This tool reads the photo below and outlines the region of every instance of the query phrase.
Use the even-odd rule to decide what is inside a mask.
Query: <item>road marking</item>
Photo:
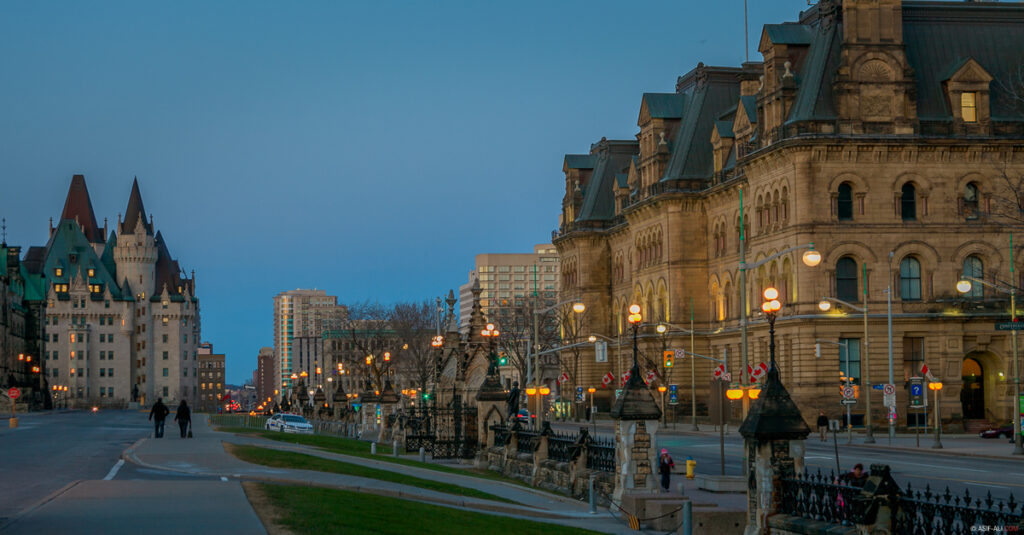
[[[223,482],[227,482],[228,480],[228,478],[223,476],[221,476],[220,479]]]
[[[806,456],[805,459],[819,459],[832,460],[833,458],[834,457],[820,456]]]
[[[108,481],[113,479],[116,475],[120,468],[124,465],[124,460],[120,458],[117,462],[110,470],[103,480]]]
[[[986,487],[1001,488],[1008,489],[1011,487],[1024,487],[1024,484],[1004,483],[1004,485],[998,485],[988,482],[954,478],[940,478],[929,475],[925,475],[905,473],[901,473],[900,476],[921,478],[927,480],[952,481]]]

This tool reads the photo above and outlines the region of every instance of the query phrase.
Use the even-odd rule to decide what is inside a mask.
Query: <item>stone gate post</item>
[[[656,477],[658,458],[655,448],[656,438],[661,416],[660,408],[641,378],[639,367],[635,358],[630,377],[620,397],[616,401],[610,413],[615,422],[615,449],[616,463],[614,501],[621,503],[624,495],[631,493],[648,493],[657,490],[658,485]]]

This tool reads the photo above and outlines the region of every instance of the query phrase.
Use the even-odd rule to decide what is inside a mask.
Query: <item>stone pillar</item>
[[[490,426],[496,423],[502,423],[506,421],[508,416],[502,413],[502,405],[506,404],[507,394],[496,377],[489,374],[482,384],[476,396],[477,408],[477,429],[478,433],[477,442],[480,453],[493,444],[489,441],[490,431]],[[478,454],[478,460],[483,457]]]
[[[340,377],[337,383],[337,388],[332,397],[332,413],[335,420],[341,420],[343,416],[347,414],[348,404],[348,398],[341,383],[342,383]]]
[[[395,411],[399,398],[395,392],[389,378],[385,383],[384,389],[380,395],[381,416],[380,431],[378,437],[378,442],[389,442],[392,437],[392,426],[389,422],[389,418]]]
[[[645,493],[655,492],[659,486],[656,476],[658,457],[655,447],[656,437],[662,413],[655,399],[642,380],[638,364],[635,359],[629,378],[621,396],[615,403],[610,413],[615,422],[616,471],[613,498],[615,502],[621,503],[624,495],[632,493]]]
[[[744,438],[748,478],[748,515],[745,535],[754,535],[767,532],[767,517],[779,511],[781,496],[781,479],[793,477],[804,470],[805,440],[810,431],[799,410],[782,384],[773,359],[766,382],[758,399],[754,401],[739,431]]]

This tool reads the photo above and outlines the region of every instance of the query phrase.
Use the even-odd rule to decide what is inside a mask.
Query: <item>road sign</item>
[[[885,392],[884,397],[883,405],[890,408],[895,408],[896,404],[896,398],[895,393],[890,394]]]
[[[669,395],[669,404],[673,405],[678,404],[678,385],[674,384],[670,384],[668,389]]]
[[[842,401],[841,399],[841,404],[845,406],[846,405],[856,405],[858,400],[854,399],[843,399]]]
[[[851,386],[844,386],[842,391],[842,395],[844,399],[849,400],[855,398],[855,389]]]
[[[583,387],[579,385],[576,389],[576,402],[578,403],[582,403],[583,401]]]
[[[910,407],[922,407],[926,405],[927,401],[926,397],[924,395],[924,391],[923,379],[920,377],[912,377],[910,380]]]
[[[884,394],[888,396],[889,395],[895,395],[895,385],[893,384],[885,384],[884,387]]]
[[[12,387],[8,389],[7,394],[9,398],[13,400],[17,399],[20,395],[21,391],[16,387]]]
[[[999,331],[1016,330],[1024,330],[1024,322],[1003,322],[995,324],[995,330]]]
[[[878,390],[883,390],[883,386],[885,385],[879,384],[874,384],[870,387],[873,389]]]
[[[598,340],[595,344],[595,361],[599,363],[604,363],[608,361],[607,346],[608,348],[607,342],[602,340]]]

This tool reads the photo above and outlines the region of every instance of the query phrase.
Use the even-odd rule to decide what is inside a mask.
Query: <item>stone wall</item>
[[[583,500],[588,499],[590,477],[594,477],[598,504],[607,505],[614,489],[614,473],[586,469],[586,445],[582,444],[577,458],[569,462],[552,459],[547,456],[547,436],[542,434],[538,437],[539,443],[532,453],[519,452],[514,432],[510,441],[505,445],[499,444],[485,448],[482,452],[487,468],[503,475],[523,482],[531,486]]]

